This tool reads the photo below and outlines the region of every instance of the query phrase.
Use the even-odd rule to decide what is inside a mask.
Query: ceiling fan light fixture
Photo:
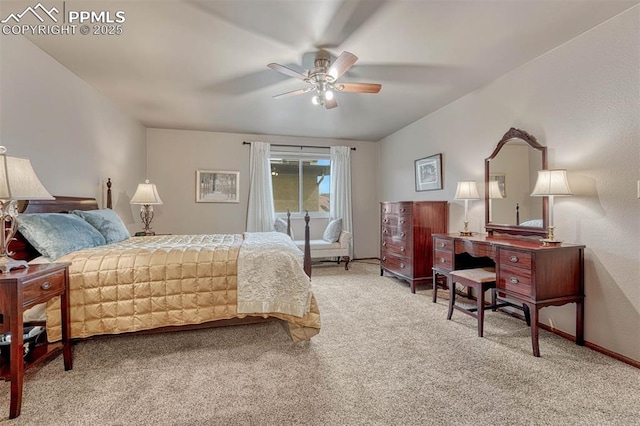
[[[325,99],[330,101],[331,100],[334,98],[334,94],[331,90],[327,90],[325,93]]]
[[[320,105],[320,101],[318,96],[316,95],[317,96],[313,96],[311,100],[314,105]]]

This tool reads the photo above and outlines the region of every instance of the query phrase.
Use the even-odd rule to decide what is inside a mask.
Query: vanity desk
[[[457,234],[433,234],[434,249],[433,282],[437,283],[437,275],[444,275],[449,281],[449,273],[454,270],[496,265],[496,290],[499,297],[518,301],[527,306],[531,315],[531,333],[533,356],[540,357],[538,338],[539,331],[538,318],[539,309],[548,306],[558,306],[570,303],[576,303],[576,344],[584,345],[584,245],[564,244],[544,247],[537,239],[518,238],[509,236],[476,235],[470,236],[463,236]]]

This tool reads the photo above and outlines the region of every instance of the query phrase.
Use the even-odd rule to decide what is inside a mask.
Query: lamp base
[[[133,235],[138,236],[154,236],[156,235],[154,231],[140,231],[142,232],[137,232]]]
[[[562,241],[553,239],[546,238],[544,239],[540,239],[541,242],[543,246],[554,246],[561,245]]]
[[[5,255],[5,256],[0,257],[0,273],[6,273],[11,271],[11,269],[22,268],[28,268],[28,264],[26,261],[13,259]]]
[[[473,234],[473,232],[469,231],[460,231],[459,234],[461,236],[472,236]]]

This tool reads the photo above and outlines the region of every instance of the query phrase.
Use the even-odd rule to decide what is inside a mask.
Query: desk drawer
[[[36,300],[42,298],[49,298],[51,294],[58,295],[56,294],[61,294],[64,288],[65,274],[63,270],[55,273],[41,277],[25,282],[23,286],[23,305],[26,306]]]
[[[514,250],[502,249],[500,251],[500,263],[507,266],[525,269],[530,271],[532,264],[532,254],[528,252]]]
[[[434,250],[434,267],[449,271],[453,270],[454,262],[454,255],[452,251],[440,250]]]
[[[506,264],[500,264],[497,285],[498,289],[503,289],[527,296],[532,296],[531,274],[530,270],[523,269]]]
[[[398,274],[410,277],[412,276],[412,266],[411,261],[409,258],[398,256],[392,254],[386,253],[381,258],[381,266],[390,271],[398,273]]]
[[[448,239],[440,238],[436,237],[435,239],[434,237],[434,248],[437,250],[447,251],[451,251],[452,252],[454,247],[453,242],[452,240]]]

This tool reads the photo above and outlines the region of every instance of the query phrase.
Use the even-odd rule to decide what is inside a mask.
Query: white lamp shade
[[[489,181],[489,194],[488,194],[490,199],[502,199],[503,197],[499,186],[499,182],[497,181]]]
[[[476,181],[460,181],[457,185],[457,189],[454,198],[459,199],[475,200],[480,198]]]
[[[45,188],[38,178],[29,160],[27,159],[6,156],[6,147],[0,147],[0,199],[5,200],[31,200],[54,199]]]
[[[538,171],[538,177],[533,191],[530,196],[558,196],[573,195],[569,186],[567,176],[567,170],[558,169],[556,170],[542,170]]]
[[[148,179],[145,182],[138,185],[137,189],[130,202],[132,204],[150,205],[157,204],[164,204],[160,198],[155,184],[150,184]]]

